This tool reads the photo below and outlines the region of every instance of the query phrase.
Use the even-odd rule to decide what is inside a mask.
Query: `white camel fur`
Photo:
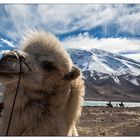
[[[16,101],[12,118],[8,135],[17,135],[48,136],[77,136],[76,124],[81,114],[83,98],[85,91],[84,83],[81,77],[81,73],[79,69],[73,63],[71,59],[66,51],[62,46],[56,37],[50,33],[48,33],[41,31],[30,31],[23,39],[21,43],[21,51],[10,51],[4,54],[0,62],[0,82],[2,82],[5,87],[4,98],[4,108],[2,118],[1,135],[5,135],[8,123],[14,96],[16,89],[17,84],[20,70],[19,61],[15,56],[15,52],[21,56],[25,58],[26,63],[32,68],[31,72],[23,62],[22,64],[22,75],[19,89]]]

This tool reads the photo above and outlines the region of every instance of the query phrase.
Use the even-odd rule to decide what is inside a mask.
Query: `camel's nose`
[[[16,61],[14,60],[19,60],[19,58],[26,60],[25,59],[24,54],[26,54],[21,51],[17,50],[12,50],[14,51],[11,51],[3,53],[1,60],[2,61],[6,61],[11,60]]]
[[[18,60],[18,55],[16,53],[11,51],[12,52],[7,52],[2,55],[1,61],[15,60]]]
[[[11,51],[3,53],[2,58],[0,60],[0,73],[9,73],[7,74],[14,73],[14,74],[17,73],[15,74],[19,73],[20,69],[20,64],[19,66],[20,62],[19,60],[21,59],[21,58],[19,54],[17,54],[19,53],[14,51]]]

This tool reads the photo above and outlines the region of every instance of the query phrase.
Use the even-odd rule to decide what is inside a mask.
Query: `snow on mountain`
[[[119,79],[119,76],[122,75],[133,75],[131,79],[129,79],[125,78],[125,79],[134,84],[138,86],[140,85],[135,77],[139,75],[140,75],[140,62],[135,61],[135,60],[124,57],[120,55],[111,53],[106,51],[95,49],[90,50],[92,51],[88,51],[77,49],[68,49],[68,51],[75,64],[79,66],[83,72],[87,70],[90,74],[90,78],[91,77],[96,80],[98,74],[98,80],[101,79],[106,79],[110,77],[113,78],[114,82],[120,85],[121,83]],[[96,77],[95,75],[96,72]]]
[[[86,51],[87,50],[73,49],[68,49],[68,52],[70,55],[75,64],[81,68],[83,70],[87,70],[88,63],[90,60],[92,56],[92,52]]]
[[[0,33],[0,57],[1,59],[2,54],[7,51],[11,50],[15,48],[15,44],[13,40],[4,35]]]
[[[110,74],[117,74],[132,73],[136,75],[140,75],[140,70],[139,72],[140,66],[140,62],[135,61],[135,60],[124,57],[120,55],[115,54],[101,50],[95,49],[90,50],[92,51],[88,51],[77,49],[68,49],[68,51],[75,64],[79,66],[82,70],[82,71],[87,70],[91,70],[89,71],[95,70],[93,71],[100,72]]]

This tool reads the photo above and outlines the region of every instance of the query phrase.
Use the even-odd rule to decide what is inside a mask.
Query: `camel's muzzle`
[[[27,56],[28,54],[24,52],[18,50],[14,50],[9,52],[3,54],[3,55],[0,61],[0,74],[19,74],[20,70],[20,63],[23,63],[21,64],[22,66],[22,73],[26,73],[28,70],[31,71],[31,67],[25,62],[25,55]]]
[[[4,53],[0,61],[0,74],[18,74],[19,72],[19,60],[17,59],[19,59],[17,54],[15,52],[11,51],[10,52]]]

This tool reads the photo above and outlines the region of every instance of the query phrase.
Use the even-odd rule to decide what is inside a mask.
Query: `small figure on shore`
[[[112,106],[111,101],[108,101],[110,102],[106,104],[108,108],[109,107],[113,107],[113,104]]]
[[[120,107],[124,107],[124,105],[122,101],[119,105]]]

